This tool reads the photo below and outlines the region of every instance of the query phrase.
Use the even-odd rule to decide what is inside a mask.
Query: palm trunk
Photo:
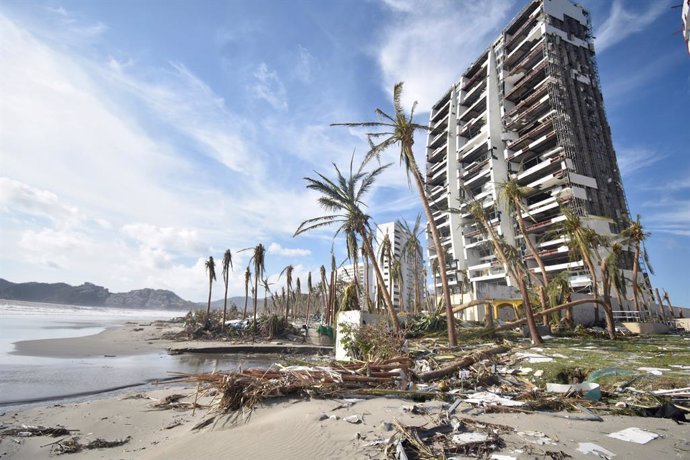
[[[370,257],[377,280],[381,286],[385,286],[384,280],[377,262],[375,260],[375,254],[367,237],[365,229],[361,229],[359,232],[362,237],[364,246],[366,251]],[[391,298],[388,294],[387,290],[383,289],[384,295],[384,300],[388,309],[391,320],[396,334],[400,332],[400,327],[397,315],[393,306]]]
[[[450,346],[457,346],[457,340],[455,326],[455,319],[453,315],[452,308],[450,291],[447,278],[446,269],[445,251],[441,243],[439,233],[431,211],[424,184],[413,154],[411,147],[408,147],[405,154],[411,161],[414,170],[412,171],[415,181],[432,235],[437,258],[439,263],[439,270],[441,277],[442,290],[445,304],[448,328],[448,341]]]
[[[612,311],[610,291],[611,287],[611,281],[609,277],[609,273],[605,266],[605,258],[600,262],[600,267],[602,275],[602,285],[604,306],[603,306],[605,314],[608,335],[611,340],[615,340],[615,325]]]
[[[368,276],[369,270],[369,264],[368,257],[366,254],[364,257],[365,283],[366,297],[367,312],[372,313],[372,308],[370,296],[370,281]]]
[[[210,325],[210,310],[211,306],[212,286],[212,279],[209,278],[209,292],[207,309],[206,316],[206,321],[205,328],[207,329]]]
[[[245,320],[247,315],[248,297],[248,283],[249,282],[245,281],[245,300],[243,314],[243,318],[242,316],[243,321]]]
[[[311,289],[310,289],[308,294],[306,308],[305,320],[305,324],[307,327],[308,330],[309,322],[309,316],[311,299],[312,293]]]
[[[224,305],[222,321],[221,325],[224,329],[227,313],[227,300],[228,282],[228,278],[226,277],[224,281],[225,281],[224,301]]]
[[[638,242],[635,248],[635,252],[633,265],[632,282],[634,304],[639,315],[641,321],[641,309],[639,304],[638,293],[638,286],[637,279],[639,268],[640,247]]]
[[[532,243],[526,230],[522,216],[520,211],[521,207],[521,204],[519,200],[515,199],[514,204],[518,225],[526,244],[538,265],[540,269],[541,281],[544,288],[548,285],[548,278],[546,274],[545,266],[542,259],[539,255],[538,252]]]
[[[508,271],[509,275],[517,286],[521,294],[527,322],[533,346],[543,344],[543,340],[539,333],[534,316],[524,278],[520,276],[511,266],[503,250],[498,243],[499,239],[493,227],[484,215],[481,223],[485,226],[491,237],[493,242],[495,251]]]
[[[592,280],[592,287],[593,299],[599,299],[598,290],[597,279],[595,270],[591,258],[587,252],[583,250],[582,256],[585,263],[590,273]],[[595,303],[595,323],[599,323],[599,305]]]
[[[253,294],[253,326],[252,341],[254,343],[257,330],[257,303],[258,281],[259,275],[258,272],[255,276],[255,280]]]
[[[418,257],[415,250],[414,265],[415,263],[414,272],[415,281],[413,286],[415,299],[414,304],[414,311],[415,315],[419,315],[421,311],[421,299],[420,292],[419,269],[419,264]]]

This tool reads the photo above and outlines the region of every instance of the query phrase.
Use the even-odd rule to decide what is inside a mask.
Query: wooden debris
[[[460,370],[468,367],[478,362],[497,354],[504,353],[510,350],[510,348],[503,345],[494,347],[480,351],[469,356],[467,356],[441,368],[420,374],[417,377],[422,381],[427,381],[436,380],[453,374]]]
[[[119,440],[109,441],[99,438],[98,438],[86,444],[79,443],[79,437],[72,437],[53,444],[51,451],[57,455],[76,453],[83,450],[87,450],[118,447],[128,443],[131,439],[131,435],[126,438]]]

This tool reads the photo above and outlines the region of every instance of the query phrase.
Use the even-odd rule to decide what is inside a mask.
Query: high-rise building
[[[682,34],[687,46],[688,52],[690,55],[690,0],[684,0],[683,5],[681,10],[681,14],[683,26]]]
[[[494,255],[492,246],[476,223],[472,223],[467,206],[460,199],[464,192],[481,202],[496,232],[517,248],[529,268],[535,272],[540,270],[523,240],[528,236],[537,248],[550,275],[568,270],[572,288],[587,291],[593,282],[581,259],[572,261],[566,239],[551,232],[565,218],[560,207],[568,207],[576,213],[585,225],[604,235],[617,235],[626,225],[628,209],[604,108],[596,63],[589,13],[569,0],[533,0],[510,22],[497,38],[444,94],[432,108],[430,116],[426,171],[427,193],[447,256],[446,270],[456,304],[475,298],[516,298],[516,293],[502,263]],[[527,236],[520,233],[504,202],[499,199],[500,184],[511,177],[528,189],[522,214],[527,222]],[[466,274],[470,282],[468,293],[464,294],[458,281],[461,272]],[[430,263],[437,259],[433,245],[429,249]],[[640,274],[640,281],[645,282],[645,274]]]
[[[377,254],[381,254],[381,247],[386,236],[389,238],[392,258],[397,265],[389,264],[388,256],[379,257],[381,270],[385,285],[391,295],[392,302],[395,308],[404,311],[413,312],[416,295],[419,295],[420,303],[425,299],[425,289],[424,260],[417,260],[417,267],[415,271],[415,261],[403,253],[403,248],[408,240],[408,236],[398,221],[378,225],[376,234],[377,248]],[[414,282],[417,275],[418,282]],[[420,304],[420,309],[424,308]]]
[[[415,271],[415,260],[403,254],[403,248],[409,238],[399,222],[390,222],[377,226],[375,246],[375,251],[385,285],[386,290],[390,293],[394,308],[413,313],[415,296],[419,293],[420,303],[425,301],[426,279],[424,268],[424,260],[416,260],[417,267]],[[378,288],[372,265],[360,259],[355,270],[354,264],[343,265],[337,269],[337,279],[345,283],[352,283],[356,278],[359,285],[360,296],[359,300],[361,308],[366,309],[366,297],[367,293],[372,302],[376,301]],[[386,235],[390,243],[390,255],[393,260],[393,264],[389,264],[388,254],[382,254],[382,245]],[[415,286],[415,275],[419,280]]]

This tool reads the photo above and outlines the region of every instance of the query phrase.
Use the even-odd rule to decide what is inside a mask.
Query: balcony
[[[545,111],[550,108],[549,99],[549,95],[545,94],[535,103],[521,111],[517,112],[513,117],[507,119],[506,126],[507,129],[516,130],[520,130],[531,123],[536,119],[543,116]]]
[[[467,122],[476,117],[480,115],[486,111],[486,97],[480,97],[468,108],[464,111],[458,119],[463,122]]]
[[[486,120],[484,114],[478,117],[463,125],[459,132],[460,136],[467,139],[470,139],[478,135],[486,124]]]
[[[521,136],[507,145],[507,149],[515,151],[524,149],[528,145],[546,134],[546,131],[553,128],[553,123],[552,116],[550,115],[543,118],[541,122],[537,122],[536,126],[528,131],[527,133]]]
[[[560,215],[551,218],[545,219],[529,225],[526,225],[526,231],[529,233],[537,231],[541,231],[545,230],[552,225],[558,222],[564,221],[566,216]]]
[[[431,140],[428,145],[429,148],[435,149],[440,147],[445,143],[447,143],[447,125],[445,130],[437,134],[432,138],[432,134],[430,132],[430,136]]]
[[[506,57],[505,61],[506,65],[511,66],[517,62],[521,63],[534,53],[535,48],[539,46],[536,42],[543,43],[544,28],[542,24],[536,23],[530,30],[524,39],[514,47]]]
[[[552,80],[550,76],[545,82],[545,84],[540,85],[531,95],[523,100],[507,113],[506,116],[508,118],[512,117],[518,114],[518,112],[531,105],[546,94],[550,83]]]
[[[539,83],[542,83],[546,76],[545,70],[548,63],[545,58],[526,75],[518,81],[505,97],[506,99],[514,102],[520,99],[527,94],[531,93],[535,90]]]
[[[562,158],[558,156],[546,160],[540,161],[532,166],[530,166],[522,172],[517,175],[517,179],[520,184],[523,185],[530,181],[537,174],[541,173],[542,176],[551,173],[553,173],[560,169],[564,169],[564,164],[562,164]],[[530,163],[525,164],[529,165]]]
[[[427,155],[427,161],[433,163],[445,157],[445,156],[447,152],[447,145],[445,144],[441,146],[432,151],[431,153]]]

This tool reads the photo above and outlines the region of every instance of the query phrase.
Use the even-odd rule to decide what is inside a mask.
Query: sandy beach
[[[109,441],[128,439],[127,443],[117,447],[84,450],[68,457],[87,459],[171,459],[218,458],[345,459],[384,458],[384,444],[396,432],[392,424],[396,419],[404,425],[434,427],[448,407],[437,401],[416,404],[417,409],[410,411],[414,403],[408,400],[381,397],[355,400],[322,399],[298,400],[283,398],[269,400],[255,410],[250,418],[233,423],[225,416],[215,413],[209,406],[218,396],[214,391],[203,393],[198,400],[201,407],[191,411],[197,388],[192,384],[163,384],[152,390],[112,394],[82,402],[49,403],[28,407],[0,408],[0,427],[4,430],[26,426],[65,427],[84,444],[97,439]],[[486,414],[482,408],[464,402],[453,412],[458,419],[504,425],[511,429],[499,435],[504,445],[492,453],[500,458],[554,458],[561,453],[577,458],[596,458],[587,453],[587,443],[594,444],[619,458],[641,459],[658,458],[689,458],[690,446],[687,441],[688,426],[667,419],[614,416],[604,416],[602,422],[560,419],[556,414]],[[42,340],[19,343],[16,352],[33,356],[81,356],[146,353],[171,347],[172,342],[159,339],[161,333],[175,326],[162,322],[153,322],[149,325],[129,324],[94,336],[70,339]],[[55,442],[70,437],[26,436],[17,434],[2,437],[0,441],[0,459],[41,459],[55,457]],[[632,427],[641,428],[659,436],[643,445],[612,438],[608,434]],[[180,407],[159,409],[156,404],[173,394],[181,394]],[[213,416],[215,422],[198,430],[191,428]]]

